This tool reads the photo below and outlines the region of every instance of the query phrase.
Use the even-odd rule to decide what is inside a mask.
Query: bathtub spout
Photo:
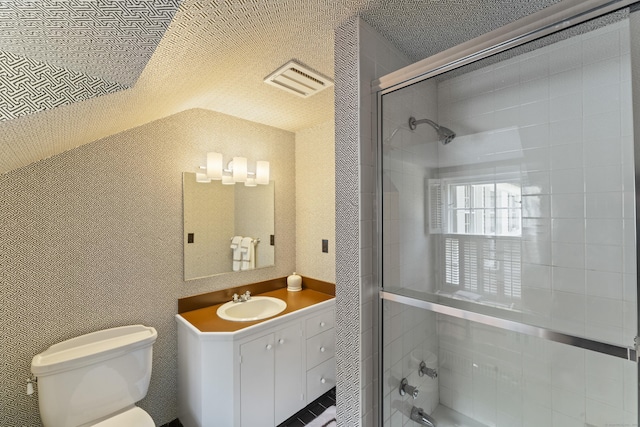
[[[422,408],[418,408],[414,406],[411,411],[411,415],[410,416],[411,420],[415,421],[422,425],[429,427],[437,427],[437,423],[435,419],[428,414],[425,413]]]

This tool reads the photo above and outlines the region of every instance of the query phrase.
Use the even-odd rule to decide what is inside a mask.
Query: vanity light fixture
[[[210,180],[221,180],[223,185],[231,185],[242,182],[247,186],[252,187],[258,185],[269,185],[270,166],[268,161],[257,161],[255,172],[249,171],[247,157],[234,157],[228,163],[226,168],[223,167],[223,154],[215,152],[207,152],[207,162],[206,167],[200,167],[206,170],[206,174],[201,173],[196,175],[197,182],[210,182]]]

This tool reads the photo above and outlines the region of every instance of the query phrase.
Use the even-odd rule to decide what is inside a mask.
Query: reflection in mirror
[[[235,271],[266,267],[275,265],[274,247],[271,243],[271,237],[274,233],[274,183],[252,187],[241,185],[222,185],[220,181],[214,181],[207,183],[197,182],[195,173],[183,172],[184,261],[184,274],[185,280],[200,278]],[[237,247],[232,249],[233,243],[237,243]]]

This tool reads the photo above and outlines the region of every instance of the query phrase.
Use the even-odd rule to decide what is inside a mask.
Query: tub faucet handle
[[[400,395],[404,396],[406,394],[410,394],[415,400],[418,396],[419,392],[416,387],[409,385],[407,379],[403,378],[400,385],[399,391]]]
[[[436,369],[427,367],[424,361],[422,361],[419,366],[419,376],[424,376],[425,374],[431,378],[435,379],[438,375]]]

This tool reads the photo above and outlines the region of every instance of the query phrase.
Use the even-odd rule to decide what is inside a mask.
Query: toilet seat
[[[133,408],[93,425],[93,427],[157,427],[150,415],[139,407],[133,407]]]

